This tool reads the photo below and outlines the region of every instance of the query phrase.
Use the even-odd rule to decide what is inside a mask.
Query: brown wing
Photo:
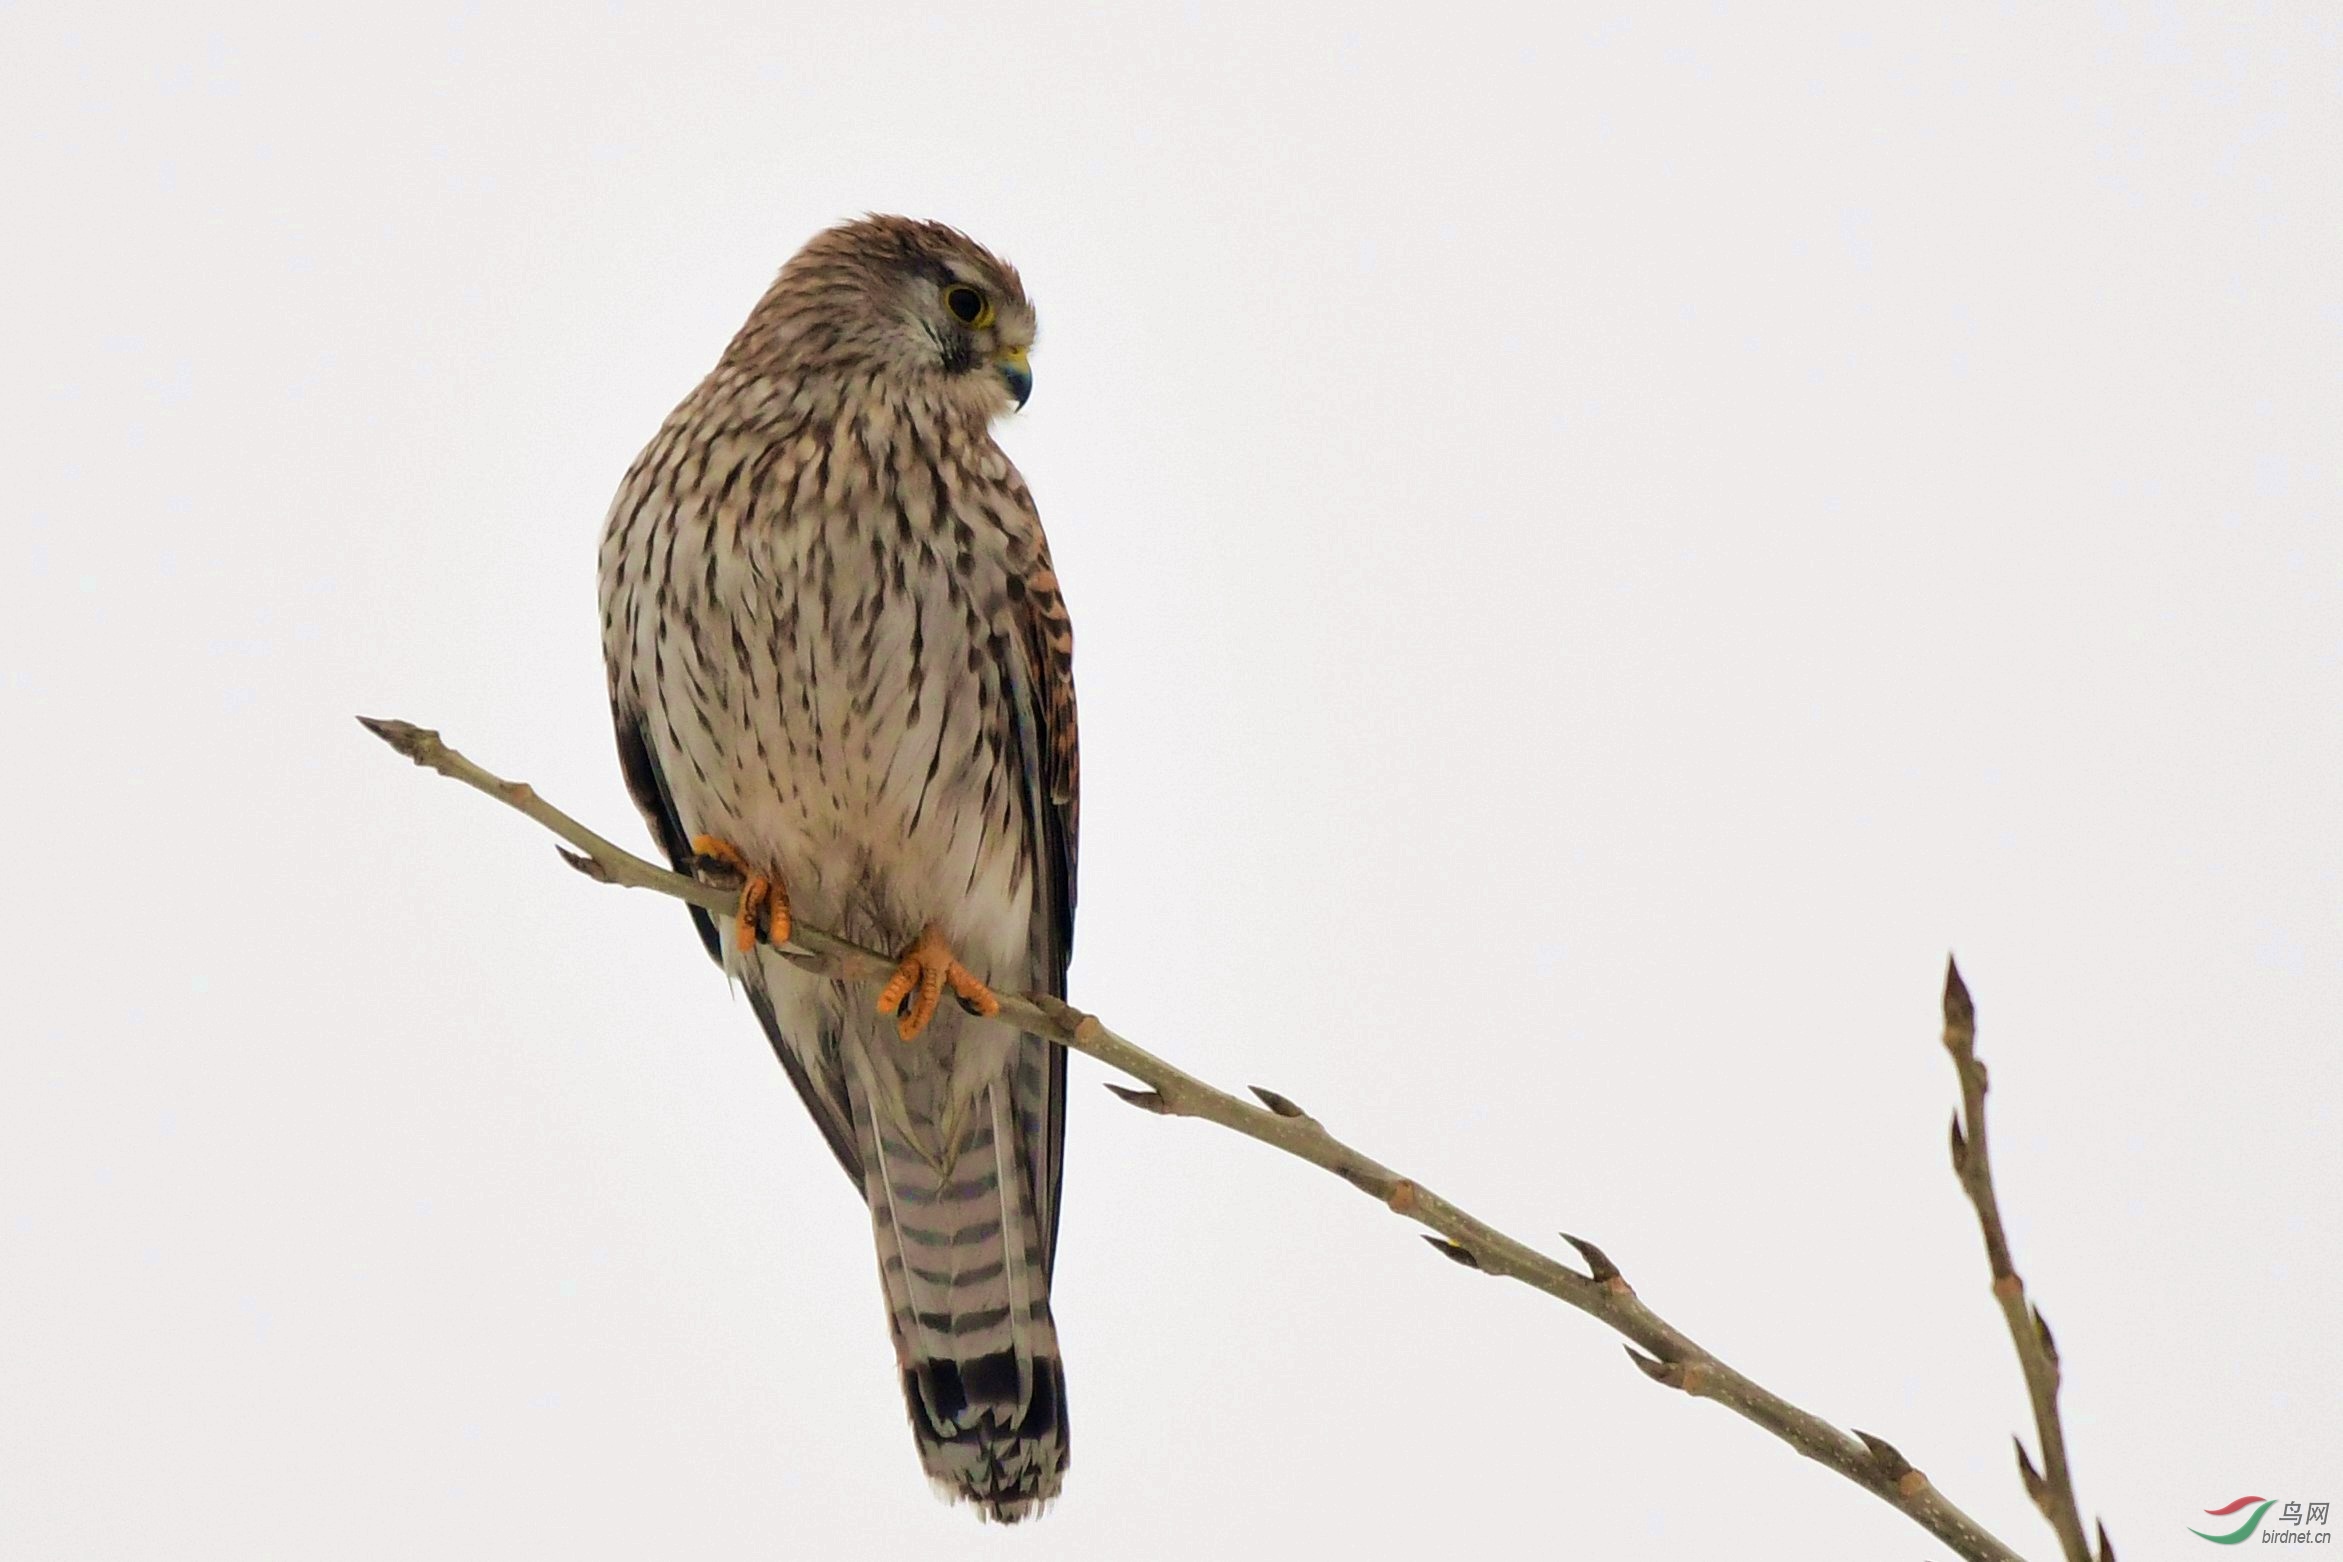
[[[1079,755],[1070,622],[1030,498],[1018,490],[1034,549],[1012,595],[1022,676],[1015,680],[1015,727],[1027,788],[1031,859],[1036,875],[1034,946],[1043,955],[1046,991],[1064,997],[1074,924],[1079,801]],[[1066,1072],[1065,1050],[1033,1036],[1021,1043],[1039,1070],[1017,1069],[1019,1117],[1039,1128],[1027,1146],[1041,1229],[1047,1234],[1047,1252],[1054,1257],[1062,1166]],[[1038,1072],[1041,1090],[1036,1100],[1024,1082]]]
[[[629,793],[676,872],[688,874],[693,871],[689,842],[643,725],[642,716],[613,699],[612,710],[621,768]],[[723,958],[720,936],[709,913],[696,906],[688,908],[708,954],[721,966]]]
[[[1049,802],[1067,811],[1069,844],[1072,837],[1073,817],[1078,808],[1079,758],[1075,693],[1072,671],[1073,635],[1070,621],[1045,545],[1024,584],[1025,637],[1041,688]],[[1070,878],[1072,862],[1066,864]]]

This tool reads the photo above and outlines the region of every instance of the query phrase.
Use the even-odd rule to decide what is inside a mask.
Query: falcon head
[[[819,233],[787,263],[726,355],[758,370],[807,377],[834,375],[851,382],[876,381],[881,388],[936,397],[953,410],[983,422],[1022,406],[1032,390],[1028,353],[1035,339],[1036,318],[1015,269],[965,235],[941,223],[875,214]]]

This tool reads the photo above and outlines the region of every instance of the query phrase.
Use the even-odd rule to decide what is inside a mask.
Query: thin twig
[[[1206,1084],[1108,1029],[1098,1019],[1046,995],[1002,992],[998,1021],[1087,1055],[1145,1084],[1143,1091],[1109,1085],[1118,1096],[1153,1113],[1208,1120],[1326,1170],[1437,1235],[1434,1247],[1463,1266],[1523,1283],[1587,1313],[1632,1342],[1627,1356],[1655,1382],[1725,1406],[1894,1507],[1970,1562],[2022,1562],[2017,1553],[1952,1504],[1890,1444],[1865,1432],[1851,1434],[1788,1402],[1727,1365],[1646,1307],[1601,1248],[1566,1235],[1590,1267],[1584,1274],[1483,1223],[1424,1186],[1350,1147],[1284,1095],[1256,1087],[1257,1106]],[[564,859],[601,882],[655,890],[724,916],[734,912],[739,895],[666,870],[621,849],[546,803],[527,784],[504,781],[445,745],[436,733],[401,722],[360,718],[367,728],[414,762],[465,783],[528,815],[584,854]],[[798,923],[782,954],[844,980],[879,984],[894,970],[894,959]]]
[[[2061,1375],[2055,1341],[2038,1308],[2030,1307],[2022,1281],[2015,1271],[1991,1171],[1985,1101],[1988,1071],[1975,1054],[1975,1010],[1956,964],[1949,960],[1943,997],[1944,1043],[1956,1066],[1963,1103],[1950,1128],[1953,1166],[1977,1213],[1992,1273],[1992,1290],[2003,1311],[2024,1375],[2043,1452],[2042,1468],[2038,1472],[2022,1440],[2015,1440],[2020,1476],[2030,1498],[2053,1527],[2067,1562],[2095,1562],[2075,1498],[2065,1437],[2057,1402]],[[2113,1562],[2101,1528],[2101,1562]]]

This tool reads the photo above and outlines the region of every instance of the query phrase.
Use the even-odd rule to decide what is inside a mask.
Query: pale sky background
[[[866,208],[952,220],[1018,263],[1042,312],[1034,403],[1001,436],[1037,491],[1077,623],[1086,775],[1076,1001],[1211,1080],[1279,1087],[1355,1142],[1533,1242],[1566,1228],[1604,1244],[1660,1312],[1780,1393],[1887,1438],[2030,1557],[2052,1554],[2008,1451],[2026,1404],[1944,1141],[1955,1081],[1935,1037],[1941,963],[1955,949],[1977,994],[2014,1244],[2063,1348],[2081,1494],[2129,1559],[2194,1554],[2186,1523],[2240,1493],[2343,1502],[2343,16],[2303,5],[1735,8],[725,6],[514,9],[12,5],[0,27],[4,498],[0,503],[0,811],[10,822],[0,982],[0,1556],[30,1558],[1567,1556],[1910,1559],[1940,1553],[1903,1518],[1726,1413],[1648,1385],[1602,1328],[1546,1299],[1456,1270],[1342,1184],[1213,1128],[1132,1114],[1076,1059],[1058,1296],[1076,1443],[1065,1499],[1041,1524],[1003,1533],[930,1498],[902,1420],[865,1218],[756,1031],[672,905],[579,880],[527,823],[389,756],[351,713],[410,717],[629,842],[643,839],[613,762],[593,608],[595,536],[621,471],[806,235]]]

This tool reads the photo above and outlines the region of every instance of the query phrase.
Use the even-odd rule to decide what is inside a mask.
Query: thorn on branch
[[[1281,1117],[1292,1119],[1304,1119],[1309,1115],[1289,1098],[1275,1091],[1258,1086],[1248,1086],[1249,1090],[1271,1111]]]
[[[1133,1106],[1157,1115],[1168,1115],[1170,1111],[1169,1101],[1157,1091],[1132,1089],[1109,1083],[1104,1086],[1117,1097]]]
[[[2102,1520],[2097,1522],[2097,1544],[2098,1554],[2096,1562],[2116,1562],[2116,1556]]]
[[[1589,1266],[1591,1280],[1599,1283],[1623,1279],[1618,1268],[1598,1246],[1564,1231],[1561,1236],[1579,1252]]]
[[[1422,1238],[1435,1250],[1452,1261],[1477,1272],[1484,1272],[1481,1263],[1470,1251],[1460,1245],[1432,1235],[1426,1235]]]
[[[1914,1472],[1910,1462],[1888,1441],[1860,1429],[1853,1429],[1853,1435],[1863,1443],[1871,1454],[1874,1464],[1892,1481],[1900,1481],[1906,1474]]]

